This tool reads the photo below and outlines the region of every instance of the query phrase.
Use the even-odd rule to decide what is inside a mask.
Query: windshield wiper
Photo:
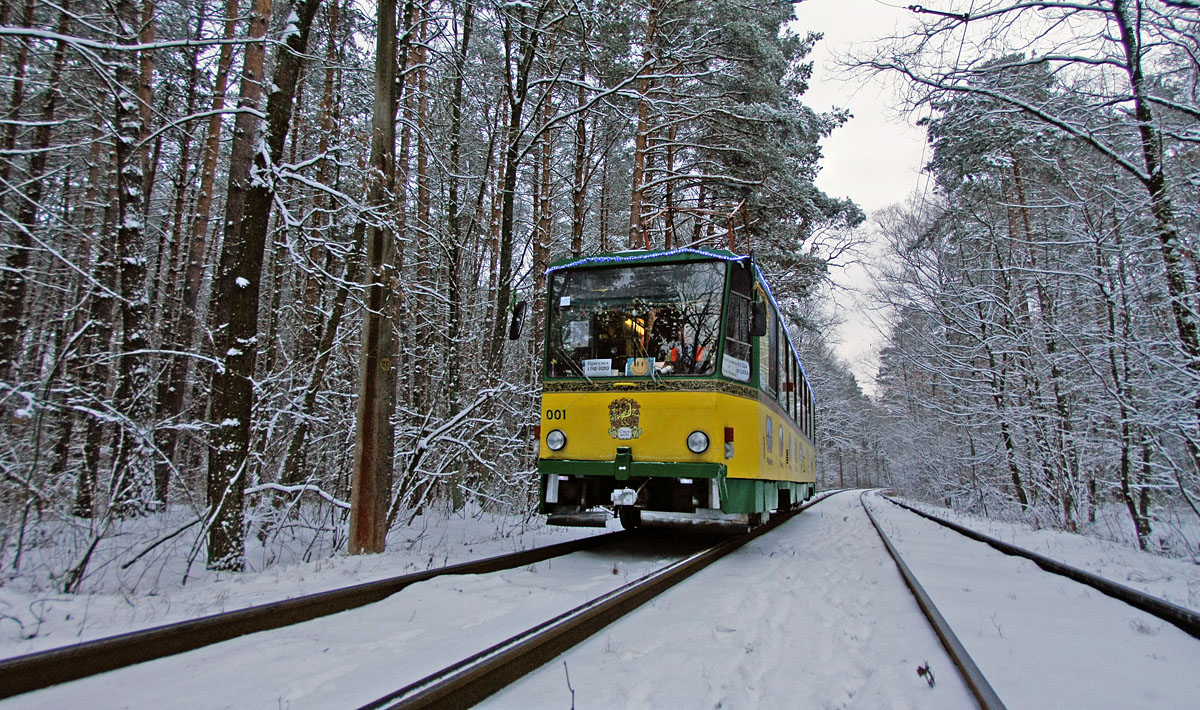
[[[595,386],[595,382],[588,376],[584,370],[575,360],[575,359],[567,354],[564,348],[557,346],[556,350],[584,379],[588,381],[589,385]]]

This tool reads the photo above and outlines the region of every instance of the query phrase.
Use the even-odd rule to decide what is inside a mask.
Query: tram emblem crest
[[[624,440],[640,438],[642,431],[640,424],[640,404],[635,400],[627,398],[620,398],[612,401],[609,406],[610,428],[608,432],[612,438]]]

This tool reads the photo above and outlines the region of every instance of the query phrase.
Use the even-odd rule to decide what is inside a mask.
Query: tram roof
[[[717,260],[726,261],[741,261],[747,259],[747,255],[740,255],[730,251],[718,249],[679,248],[668,250],[631,250],[598,254],[589,256],[567,259],[555,262],[547,268],[547,273],[563,269],[597,266],[613,266],[625,264],[670,263]]]

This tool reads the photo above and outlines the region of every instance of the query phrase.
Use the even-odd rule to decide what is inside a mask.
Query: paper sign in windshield
[[[565,347],[572,348],[587,348],[590,344],[590,330],[588,320],[568,322],[567,331],[564,340]]]
[[[731,379],[746,381],[750,380],[751,370],[749,362],[736,358],[726,354],[722,361],[722,375]]]
[[[596,376],[611,376],[612,363],[612,359],[583,359],[584,374],[589,377]]]

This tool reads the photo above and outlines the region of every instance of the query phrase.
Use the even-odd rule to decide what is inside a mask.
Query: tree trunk
[[[33,242],[30,234],[18,228],[14,234],[13,245],[0,278],[0,380],[8,380],[16,376],[16,363],[20,350],[22,322],[28,270]],[[24,102],[24,84],[28,61],[29,41],[21,41],[14,62],[12,85],[8,109],[4,115],[10,121],[5,127],[3,138],[0,142],[0,184],[8,185],[12,166],[8,156],[13,155],[21,108]],[[30,28],[33,21],[34,1],[27,0],[22,21],[23,28]],[[0,211],[4,211],[4,192],[0,192]]]
[[[417,189],[416,214],[417,248],[414,252],[416,257],[416,281],[420,288],[416,292],[410,319],[414,326],[413,336],[418,343],[433,343],[435,336],[431,321],[437,320],[432,310],[439,306],[426,294],[436,291],[431,267],[433,236],[430,218],[431,210],[428,168],[429,148],[429,105],[427,67],[426,28],[430,19],[423,5],[418,12],[413,69],[415,73],[416,105],[416,185]],[[434,360],[432,348],[419,348],[412,351],[413,393],[412,403],[416,411],[427,412],[433,404],[432,385]]]
[[[126,416],[114,467],[114,481],[111,488],[111,505],[121,516],[143,513],[153,480],[151,419],[154,403],[145,394],[150,384],[148,346],[148,311],[143,211],[144,174],[140,157],[135,151],[143,130],[138,94],[139,75],[128,51],[118,61],[116,69],[116,134],[115,148],[117,187],[117,252],[121,300],[122,356],[118,361],[118,383],[115,397],[117,408]],[[131,45],[137,43],[140,14],[134,0],[119,0],[114,7],[124,42]]]
[[[574,140],[574,169],[572,187],[572,228],[571,251],[572,257],[578,257],[582,254],[584,225],[586,213],[587,167],[587,112],[583,110],[586,103],[586,93],[585,89],[586,71],[583,60],[581,59],[578,79],[579,83],[576,109],[579,113],[577,117]]]
[[[448,347],[447,358],[447,388],[451,415],[458,413],[462,366],[461,362],[463,306],[463,280],[460,274],[465,236],[460,217],[460,185],[462,170],[461,143],[464,75],[473,23],[473,0],[467,0],[463,3],[461,36],[454,66],[454,87],[450,107],[451,121],[450,125],[447,221],[449,230],[449,245],[447,251],[447,281],[449,301],[447,332]]]
[[[95,401],[107,401],[110,369],[106,358],[95,358],[88,362],[88,354],[109,352],[112,333],[113,296],[117,287],[111,240],[100,238],[100,234],[110,234],[114,213],[112,200],[107,201],[100,224],[96,223],[93,205],[99,204],[101,193],[110,191],[102,183],[100,167],[102,160],[102,143],[98,133],[92,136],[93,148],[85,202],[87,206],[83,221],[89,244],[83,248],[93,251],[91,271],[94,281],[88,288],[88,320],[92,324],[80,344],[79,361],[85,364],[79,388]],[[100,471],[101,449],[107,427],[100,417],[89,415],[85,420],[81,468],[77,481],[72,513],[75,517],[92,518],[95,514],[95,494]]]
[[[326,195],[321,195],[317,197],[318,209],[314,212],[312,233],[318,236],[308,248],[309,269],[304,278],[303,298],[305,323],[299,338],[298,362],[311,362],[315,350],[323,318],[319,311],[322,293],[322,283],[314,267],[323,261],[324,246],[320,237],[327,224],[327,211],[331,204],[331,198]],[[329,148],[330,140],[338,135],[337,114],[337,89],[336,85],[338,33],[341,0],[336,0],[328,6],[328,20],[326,58],[326,66],[319,121],[321,127],[317,150],[319,158],[317,181],[321,184],[327,184],[330,178],[330,169],[333,162],[323,157]]]
[[[1200,325],[1197,321],[1197,303],[1194,292],[1195,284],[1188,282],[1187,261],[1196,259],[1181,242],[1163,163],[1163,145],[1147,95],[1142,64],[1142,43],[1139,6],[1135,11],[1136,20],[1129,18],[1128,0],[1113,0],[1113,11],[1126,55],[1126,66],[1132,94],[1146,177],[1143,183],[1149,198],[1151,214],[1154,220],[1165,270],[1172,312],[1181,347],[1187,358],[1186,366],[1193,382],[1192,418],[1184,439],[1196,473],[1200,473],[1200,391],[1194,385],[1200,381]]]
[[[141,49],[139,53],[139,78],[137,91],[141,121],[141,131],[139,138],[141,145],[140,155],[144,179],[143,192],[143,219],[148,213],[156,173],[157,149],[152,162],[148,138],[151,126],[153,94],[153,78],[155,66],[154,49]],[[155,42],[156,0],[143,0],[138,43],[144,46],[151,45]]]
[[[271,0],[254,0],[250,16],[249,41],[246,45],[238,106],[243,111],[237,115],[230,155],[224,238],[218,270],[213,283],[212,312],[215,351],[223,366],[214,369],[211,386],[210,417],[213,427],[208,466],[207,496],[211,511],[208,536],[208,569],[238,571],[244,570],[244,536],[243,504],[253,396],[252,383],[257,322],[259,280],[262,264],[262,245],[248,242],[243,218],[246,205],[259,121],[250,111],[257,109],[261,98],[264,75],[265,35],[271,12]]]
[[[386,518],[391,486],[394,451],[394,432],[391,420],[395,391],[394,347],[392,333],[393,232],[386,225],[386,204],[395,187],[396,52],[397,47],[396,0],[380,0],[378,4],[375,85],[368,204],[375,211],[367,244],[363,346],[360,360],[348,550],[352,554],[383,552],[386,542]]]
[[[207,239],[222,125],[221,116],[215,112],[222,110],[232,56],[232,43],[221,45],[211,107],[214,113],[209,119],[206,142],[204,148],[195,215],[187,254],[180,308],[172,330],[181,351],[191,351],[198,318],[199,299],[203,284],[204,267],[207,262]],[[171,422],[182,413],[192,367],[192,357],[175,356],[172,360],[163,386],[158,391],[158,421]],[[223,38],[228,41],[235,36],[238,13],[238,0],[226,0]],[[174,461],[178,438],[169,429],[160,447],[161,456]]]
[[[549,256],[552,234],[551,176],[553,152],[553,132],[549,127],[553,112],[552,98],[548,96],[542,100],[541,164],[534,182],[540,181],[535,190],[534,204],[537,211],[537,217],[535,229],[534,258],[533,268],[535,279],[534,290],[535,294],[545,293],[547,263]],[[536,333],[542,332],[546,304],[543,298],[535,298],[535,306],[531,332]],[[529,340],[535,347],[538,340],[536,336]],[[549,51],[553,52],[552,45]]]
[[[173,216],[165,287],[158,311],[160,330],[165,331],[164,342],[167,349],[182,352],[191,346],[189,331],[186,342],[181,331],[182,319],[191,321],[190,316],[177,302],[177,294],[183,270],[180,257],[192,140],[190,132],[184,132],[181,137],[178,171],[175,178]],[[154,499],[161,505],[165,505],[168,499],[170,475],[178,438],[174,419],[182,408],[182,384],[174,382],[175,369],[186,363],[187,357],[180,355],[167,355],[167,371],[159,380],[156,394],[158,426],[155,431],[155,442],[160,454],[155,464],[154,485]],[[193,48],[189,55],[189,80],[186,111],[189,115],[194,112],[197,93],[195,89],[199,79],[199,48]],[[197,22],[195,37],[199,38],[203,35],[204,19],[200,18]]]
[[[637,108],[638,119],[635,140],[633,169],[631,180],[632,185],[628,240],[629,248],[651,248],[643,214],[645,173],[649,134],[651,130],[649,123],[649,94],[651,86],[650,78],[644,77],[639,80],[639,96]],[[648,9],[646,32],[642,54],[643,71],[647,71],[654,62],[654,46],[656,42],[658,19],[661,10],[657,2],[652,1]]]
[[[506,333],[506,320],[511,305],[513,234],[515,211],[515,195],[521,155],[522,115],[528,95],[529,81],[541,34],[540,22],[550,3],[543,1],[532,24],[526,22],[526,5],[517,5],[506,8],[504,20],[504,41],[508,112],[501,207],[496,301],[487,363],[491,371],[497,371],[501,364]],[[512,59],[514,51],[521,52],[514,68]]]
[[[294,32],[289,32],[285,45],[280,50],[270,85],[272,90],[267,99],[265,150],[256,150],[254,157],[254,180],[245,194],[240,227],[234,239],[234,251],[230,249],[230,234],[227,227],[225,248],[222,253],[222,281],[218,281],[215,292],[223,294],[217,313],[228,326],[215,339],[218,353],[226,353],[227,373],[214,375],[214,394],[217,381],[223,379],[222,389],[237,396],[225,399],[219,421],[238,420],[243,431],[238,433],[236,456],[226,460],[224,471],[231,472],[235,464],[243,480],[250,474],[249,437],[256,394],[250,382],[255,374],[259,338],[258,307],[267,233],[271,218],[275,185],[269,173],[281,160],[291,122],[296,93],[312,22],[321,0],[304,0],[292,10]],[[237,260],[231,264],[225,260],[231,255]],[[218,417],[214,398],[214,421]],[[227,302],[229,313],[221,312]],[[271,318],[278,318],[277,312],[271,312]]]

